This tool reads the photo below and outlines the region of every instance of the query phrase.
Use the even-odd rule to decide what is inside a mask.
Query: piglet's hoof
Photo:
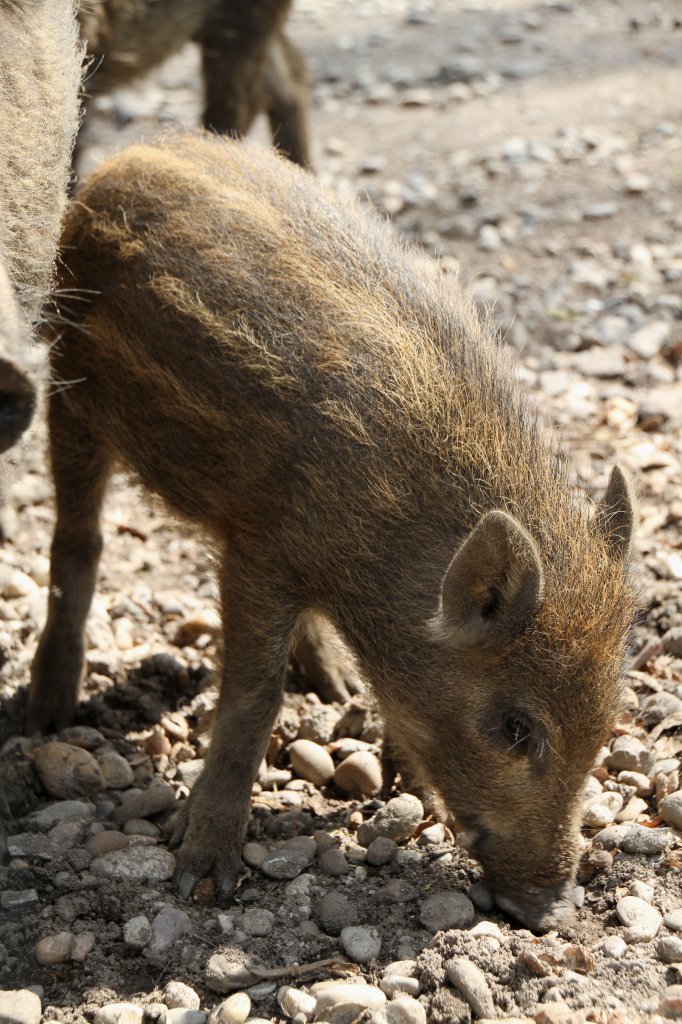
[[[229,842],[230,830],[228,821],[216,822],[215,811],[211,817],[198,814],[198,807],[191,808],[189,799],[184,808],[178,813],[173,833],[169,842],[169,848],[176,851],[176,880],[180,897],[190,899],[198,881],[209,876],[215,879],[217,900],[222,905],[229,905],[232,901],[243,866],[239,852],[235,852]]]

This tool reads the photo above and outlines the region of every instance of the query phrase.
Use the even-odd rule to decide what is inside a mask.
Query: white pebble
[[[640,898],[633,896],[627,896],[619,900],[616,906],[616,912],[619,918],[626,928],[623,938],[628,943],[648,941],[654,938],[658,931],[662,922],[662,917],[655,908]]]
[[[372,1024],[426,1024],[427,1020],[425,1009],[416,999],[403,995],[392,1000],[374,1014],[372,1018]]]
[[[192,988],[180,981],[171,981],[166,984],[164,992],[163,1001],[169,1009],[176,1008],[181,1008],[193,1010],[198,1010],[200,1005],[200,999],[198,995]]]
[[[141,1024],[143,1013],[142,1007],[129,1003],[119,1003],[107,1004],[97,1009],[94,1015],[94,1024]]]
[[[348,956],[356,963],[365,964],[379,955],[381,948],[381,938],[377,929],[373,927],[357,926],[347,926],[342,929],[340,936],[341,943]]]
[[[627,945],[621,936],[615,935],[609,935],[600,944],[599,948],[603,951],[604,955],[612,959],[620,959],[624,954],[627,948]]]
[[[352,1004],[375,1011],[386,1003],[386,996],[380,989],[364,982],[356,983],[332,980],[316,983],[311,988],[311,993],[316,999],[316,1015],[320,1015],[322,1011],[338,1004]]]
[[[320,745],[310,740],[300,739],[290,744],[288,751],[293,769],[299,777],[307,780],[317,785],[323,785],[331,779],[335,771],[334,763],[328,752]]]
[[[617,792],[604,792],[597,798],[588,802],[583,809],[583,820],[585,825],[590,827],[601,828],[613,822],[616,816],[623,806],[623,796]]]
[[[491,992],[483,972],[474,964],[466,958],[457,958],[446,964],[446,976],[453,986],[458,989],[472,1009],[475,1015],[480,1018],[492,1018],[495,1014],[495,1009]]]
[[[208,1020],[208,1024],[244,1024],[250,1014],[251,1002],[250,997],[244,992],[236,992],[213,1009],[210,1014]]]
[[[288,1017],[295,1018],[300,1014],[307,1020],[312,1016],[316,1008],[316,1000],[314,996],[290,986],[285,985],[280,988],[278,992],[277,999],[279,1006]]]

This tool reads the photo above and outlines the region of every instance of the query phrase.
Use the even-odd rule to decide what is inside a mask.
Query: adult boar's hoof
[[[180,897],[190,899],[197,882],[208,876],[215,879],[217,900],[222,905],[229,905],[232,901],[242,867],[241,850],[242,828],[222,816],[214,805],[208,814],[201,807],[202,800],[190,797],[177,816],[174,830],[168,848],[176,850],[176,878]],[[235,850],[235,835],[238,842]]]
[[[497,906],[535,933],[543,933],[551,930],[568,931],[576,924],[576,907],[573,895],[574,885],[564,883],[540,889],[527,889],[522,893],[517,893],[513,896],[503,893],[494,893]]]

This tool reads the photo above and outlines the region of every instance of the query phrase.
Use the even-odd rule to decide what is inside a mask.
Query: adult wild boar
[[[514,362],[453,281],[394,240],[391,231],[287,162],[257,148],[196,134],[129,149],[96,172],[70,216],[65,236],[62,309],[67,326],[52,353],[54,380],[80,382],[54,391],[49,410],[58,517],[53,546],[49,617],[34,663],[29,709],[30,729],[64,726],[76,702],[83,661],[83,630],[102,542],[98,520],[107,478],[119,458],[175,510],[202,528],[219,553],[225,642],[221,692],[207,764],[184,809],[175,835],[182,893],[210,871],[229,898],[238,874],[252,782],[279,709],[288,651],[309,610],[328,617],[354,652],[391,733],[413,770],[440,793],[468,830],[500,906],[537,930],[567,922],[578,851],[581,791],[620,704],[621,667],[634,604],[628,574],[633,514],[628,484],[616,468],[601,503],[591,507],[576,491],[556,443],[517,384]]]

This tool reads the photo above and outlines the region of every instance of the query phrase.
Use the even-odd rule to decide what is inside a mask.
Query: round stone
[[[439,892],[432,895],[422,902],[420,909],[420,922],[432,933],[456,928],[460,929],[465,928],[472,924],[474,916],[474,907],[472,903],[464,894],[457,892]]]
[[[620,920],[627,927],[623,937],[627,943],[632,943],[648,941],[656,936],[663,919],[656,909],[639,897],[627,896],[619,900],[616,906],[616,912]]]
[[[163,811],[173,809],[176,803],[174,789],[166,783],[159,779],[154,779],[146,789],[132,788],[127,790],[123,793],[120,805],[116,809],[114,818],[117,823],[123,823],[132,818],[147,818]]]
[[[395,860],[398,850],[397,843],[393,840],[383,836],[379,836],[371,842],[367,848],[366,857],[366,862],[374,866],[379,866],[387,864]]]
[[[604,955],[612,959],[620,959],[624,954],[627,948],[627,945],[621,936],[615,935],[609,935],[601,942],[601,948],[604,953]]]
[[[34,755],[35,768],[46,791],[50,796],[66,799],[93,794],[105,788],[105,782],[96,759],[87,751],[80,747],[56,741],[52,741],[37,749]]]
[[[260,869],[265,858],[268,854],[267,848],[261,844],[253,842],[245,843],[242,853],[242,858],[247,865],[253,868]]]
[[[653,829],[637,825],[630,827],[622,839],[620,845],[622,850],[628,854],[651,855],[663,852],[674,842],[675,837],[671,829]]]
[[[666,936],[660,939],[657,944],[657,955],[664,963],[682,963],[682,937],[675,935],[671,936]]]
[[[230,960],[225,954],[215,953],[210,958],[207,964],[205,974],[206,983],[211,990],[218,992],[231,992],[235,990],[245,988],[262,980],[238,961]]]
[[[682,931],[682,907],[679,907],[672,910],[664,915],[664,923],[666,927],[674,931]]]
[[[329,892],[321,900],[317,910],[317,918],[322,929],[329,935],[338,936],[344,928],[355,923],[357,919],[357,915],[348,898],[344,894],[336,892]]]
[[[145,915],[139,915],[128,920],[123,927],[123,936],[125,944],[131,948],[139,950],[143,948],[151,941],[152,935],[152,930],[150,922]]]
[[[351,754],[341,762],[334,773],[333,778],[334,784],[342,791],[352,796],[370,796],[378,793],[382,785],[382,775],[380,763],[374,754],[366,751],[359,751]]]
[[[334,763],[329,753],[319,744],[307,739],[298,739],[288,746],[288,751],[294,772],[301,778],[305,779],[317,785],[323,785],[331,779],[335,771]]]
[[[124,789],[133,785],[134,779],[134,773],[132,768],[125,758],[113,750],[105,750],[97,754],[97,761],[107,789]]]
[[[251,1006],[251,1002],[250,998],[246,992],[236,992],[225,1000],[210,1013],[208,1024],[243,1024],[249,1016]]]
[[[682,790],[678,790],[663,798],[660,809],[661,815],[666,823],[674,828],[678,831],[682,832]]]
[[[380,836],[399,842],[410,838],[423,819],[423,806],[420,800],[409,794],[404,794],[390,800],[370,819],[358,828],[357,837],[359,842],[366,847],[376,838]]]
[[[317,864],[321,872],[330,876],[342,876],[347,874],[349,870],[349,866],[345,856],[341,850],[337,848],[332,848],[324,851],[318,858]]]
[[[163,1001],[169,1009],[176,1008],[180,1008],[194,1010],[198,1010],[200,1006],[200,997],[193,989],[184,983],[179,981],[171,981],[166,984],[164,991]]]
[[[164,953],[191,928],[191,921],[187,913],[171,904],[164,904],[156,915],[151,925],[152,931],[152,936],[149,946],[149,952],[153,954]]]
[[[112,1003],[101,1007],[96,1010],[94,1016],[94,1024],[141,1024],[143,1017],[143,1008],[131,1003]]]
[[[365,982],[355,983],[344,981],[331,980],[315,983],[311,988],[311,994],[316,998],[316,1016],[323,1020],[322,1012],[328,1010],[337,1005],[347,1005],[376,1011],[386,1004],[386,996],[380,989]]]
[[[278,992],[277,998],[279,1006],[288,1017],[295,1018],[300,1014],[306,1020],[312,1017],[316,1007],[316,998],[291,986],[281,986]]]
[[[64,931],[48,936],[38,941],[35,947],[35,956],[38,963],[44,966],[49,966],[69,961],[75,942],[75,937],[72,933]]]
[[[238,922],[238,926],[248,935],[255,937],[261,937],[270,934],[274,926],[275,919],[275,915],[267,909],[255,908],[251,908],[246,910]]]
[[[616,816],[623,806],[623,799],[622,794],[615,792],[605,792],[595,799],[588,802],[583,809],[583,821],[586,826],[596,828],[602,828],[614,821]]]
[[[342,946],[350,959],[359,964],[367,964],[379,955],[381,948],[381,938],[377,928],[365,926],[349,926],[342,929],[340,936]]]

